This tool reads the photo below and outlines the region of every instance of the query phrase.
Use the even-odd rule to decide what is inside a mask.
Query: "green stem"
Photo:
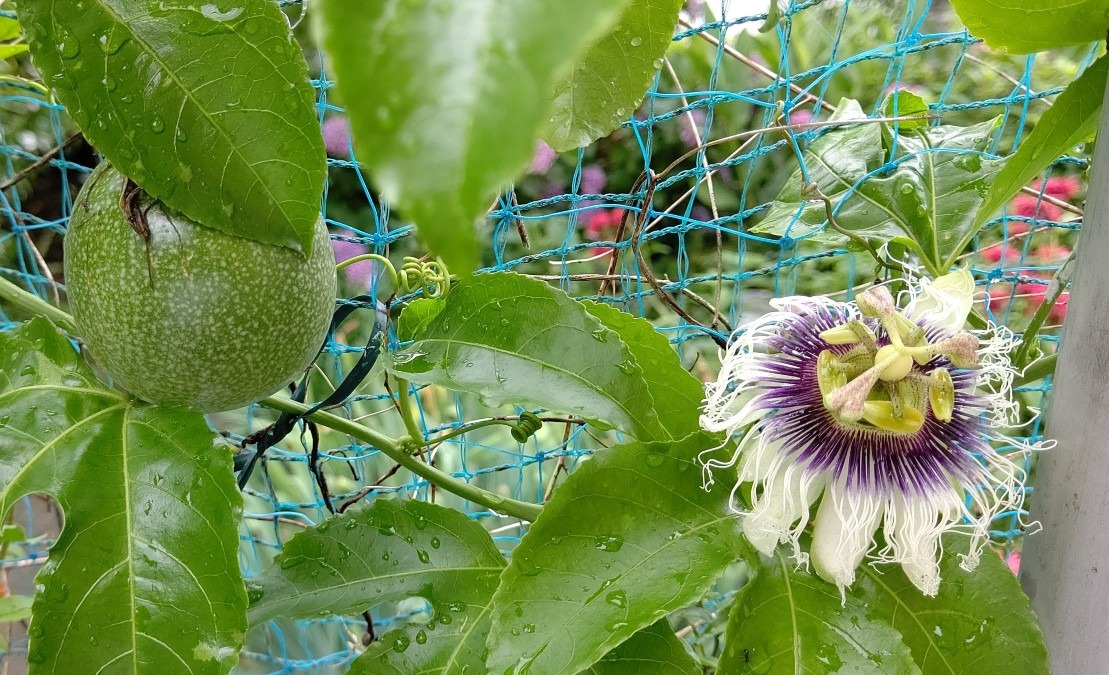
[[[414,444],[410,445],[410,448],[415,449],[438,444],[484,427],[499,425],[513,427],[517,425],[518,420],[509,420],[491,419],[464,425],[447,433],[441,435],[424,441],[415,440]]]
[[[11,305],[31,314],[36,314],[44,316],[69,333],[76,335],[76,325],[71,315],[9,281],[0,277],[0,298],[8,301]]]
[[[424,440],[424,435],[420,430],[415,418],[410,396],[410,385],[408,381],[398,377],[396,379],[398,402],[398,409],[410,438],[413,442],[420,443]]]
[[[1031,358],[1037,342],[1036,338],[1042,326],[1069,283],[1075,258],[1073,251],[1060,267],[1053,275],[1043,300],[1031,319],[1028,326],[1023,333],[1021,341],[1012,359],[1013,364],[1020,368],[1027,364]]]
[[[357,423],[320,410],[306,418],[374,446],[402,466],[438,486],[463,498],[501,513],[529,521],[534,521],[540,513],[540,506],[503,497],[459,480],[423,462],[404,451],[397,440]],[[0,298],[29,313],[44,316],[76,336],[76,327],[71,315],[0,277]],[[271,396],[258,403],[280,411],[302,413],[308,410],[310,406],[286,399]],[[411,426],[409,432],[416,428],[412,418],[407,396],[408,383],[401,380],[403,395],[402,415]]]
[[[1050,354],[1034,361],[1028,366],[1020,376],[1014,378],[1013,387],[1023,386],[1039,380],[1055,372],[1057,358],[1057,354]]]
[[[307,416],[309,420],[372,445],[400,465],[445,490],[495,511],[528,521],[535,521],[541,510],[540,506],[507,498],[461,481],[405,452],[398,441],[355,422],[324,411],[319,411]],[[258,403],[285,412],[302,413],[308,410],[310,406],[286,399],[271,396]]]

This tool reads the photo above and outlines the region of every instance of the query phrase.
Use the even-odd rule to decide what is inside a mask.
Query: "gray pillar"
[[[1090,675],[1109,672],[1109,94],[1107,90],[1100,124],[1071,294],[1047,420],[1047,436],[1058,440],[1057,448],[1040,454],[1032,498],[1032,518],[1041,522],[1044,530],[1026,538],[1020,579],[1044,630],[1053,675]]]

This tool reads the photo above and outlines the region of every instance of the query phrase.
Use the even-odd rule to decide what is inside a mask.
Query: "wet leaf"
[[[548,115],[548,94],[555,82],[614,23],[630,0],[519,0],[508,3],[497,0],[374,2],[359,0],[324,0],[317,9],[322,41],[330,55],[338,83],[338,92],[348,107],[359,159],[368,169],[382,194],[416,224],[422,239],[457,272],[469,272],[480,263],[480,247],[473,227],[497,195],[530,161],[539,132]]]
[[[684,643],[676,635],[666,619],[662,619],[654,624],[636,633],[583,673],[587,675],[699,675],[703,672],[690,655]]]
[[[908,90],[899,88],[886,98],[883,109],[884,117],[904,117],[917,116],[923,119],[900,120],[895,123],[900,130],[913,130],[922,129],[928,126],[929,121],[923,118],[929,111],[928,105],[921,96]]]
[[[974,36],[984,39],[990,47],[1021,54],[1104,40],[1109,29],[1109,6],[1102,0],[1039,0],[1032,2],[1025,0],[952,0],[951,4],[961,20]]]
[[[849,597],[866,604],[870,617],[883,619],[899,631],[922,672],[931,675],[976,675],[980,673],[1008,672],[1026,675],[1048,675],[1047,650],[1028,599],[1007,564],[990,549],[984,551],[976,571],[968,572],[960,567],[961,555],[967,552],[966,539],[952,536],[945,539],[946,552],[941,564],[941,583],[936,598],[928,598],[918,591],[898,567],[861,567],[856,584],[849,592]]]
[[[215,439],[203,416],[189,410],[141,406],[99,383],[72,346],[46,319],[37,318],[0,337],[0,426],[0,515],[29,493],[54,495],[64,512],[65,526],[37,577],[28,658],[31,674],[100,672],[226,674],[235,663],[245,628],[246,598],[237,559],[242,501],[231,472],[231,452]]]
[[[1052,106],[1045,112],[1032,130],[1025,136],[1016,152],[1007,159],[1004,166],[999,172],[977,214],[975,225],[980,229],[1011,198],[1055,161],[1058,157],[1067,153],[1094,133],[1101,114],[1109,69],[1109,56],[1103,56],[1088,68],[1058,96]]]
[[[725,644],[718,668],[720,675],[767,673],[821,673],[844,672],[879,673],[891,675],[917,675],[921,674],[900,634],[883,619],[871,617],[865,603],[851,595],[843,605],[837,588],[804,570],[778,552],[772,558],[762,557],[753,577],[740,593],[731,610]]]
[[[662,60],[671,43],[683,0],[633,0],[627,6],[617,25],[596,43],[574,66],[571,73],[554,85],[551,111],[544,136],[547,142],[557,153],[585,146],[617,129],[638,107],[662,65]]]
[[[668,431],[673,438],[682,438],[698,430],[700,406],[704,397],[703,384],[683,368],[674,349],[664,335],[655,330],[649,321],[607,305],[591,301],[582,301],[585,309],[622,338],[641,370],[653,399],[653,407],[659,419],[664,421]]]
[[[36,66],[88,138],[106,158],[148,192],[202,224],[242,237],[310,252],[327,170],[306,62],[278,5],[268,0],[220,0],[204,4],[180,0],[22,0],[18,9]]]
[[[889,242],[907,245],[924,258],[931,273],[939,274],[948,269],[978,231],[974,219],[1003,161],[989,158],[985,151],[998,121],[994,120],[968,127],[940,126],[900,132],[894,142],[883,143],[881,126],[874,124],[857,124],[834,130],[816,139],[804,154],[809,177],[832,202],[840,226],[881,246]],[[817,241],[842,245],[848,239],[826,226],[825,206],[820,202],[807,202],[802,193],[803,176],[799,168],[787,181],[763,221],[753,228],[753,232],[786,235],[796,239],[812,233]],[[856,101],[842,101],[833,119],[860,119],[862,112]],[[895,165],[887,174],[879,171],[891,159]],[[890,148],[896,148],[893,158],[886,155]]]
[[[396,324],[397,338],[402,341],[411,340],[418,334],[441,312],[445,305],[443,298],[419,298],[406,305]]]
[[[512,273],[481,274],[453,285],[443,310],[431,321],[423,325],[411,345],[395,353],[389,367],[395,374],[418,384],[433,384],[478,394],[490,405],[517,404],[574,414],[621,429],[640,439],[676,438],[687,434],[691,419],[695,420],[696,407],[672,420],[662,418],[658,410],[679,408],[677,401],[689,387],[676,380],[674,392],[660,391],[661,407],[656,410],[650,384],[637,358],[649,359],[667,373],[680,368],[674,355],[666,364],[654,340],[633,349],[628,345],[644,337],[638,327],[627,343],[581,304],[545,283]],[[630,322],[616,319],[612,314],[599,309],[615,326]]]
[[[702,433],[674,443],[630,443],[610,447],[582,465],[559,487],[514,552],[494,598],[493,625],[489,640],[489,671],[499,674],[515,668],[537,673],[575,673],[596,663],[609,651],[670,612],[694,602],[705,594],[725,567],[737,559],[742,544],[737,518],[728,511],[730,481],[719,482],[709,491],[702,490],[702,471],[695,458],[700,451],[720,446],[719,438]]]
[[[481,525],[459,512],[423,502],[379,499],[366,509],[331,518],[292,537],[269,570],[252,583],[249,616],[252,625],[279,616],[308,619],[330,614],[356,615],[381,602],[391,602],[417,596],[426,599],[435,610],[431,621],[388,632],[352,665],[351,673],[477,673],[484,667],[481,656],[490,623],[488,605],[505,560]]]

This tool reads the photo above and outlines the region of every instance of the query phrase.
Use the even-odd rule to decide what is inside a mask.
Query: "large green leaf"
[[[719,481],[710,492],[702,489],[702,472],[695,458],[700,451],[720,445],[719,438],[702,433],[674,443],[629,443],[608,448],[577,469],[555,493],[514,552],[494,598],[493,623],[489,641],[489,671],[498,675],[506,672],[575,673],[596,663],[605,653],[669,613],[699,599],[728,565],[737,559],[742,541],[737,518],[729,512],[730,480]]]
[[[984,155],[997,121],[991,121],[967,127],[941,126],[918,130],[904,129],[896,138],[896,165],[890,172],[868,175],[882,167],[888,159],[881,135],[881,127],[875,124],[860,124],[838,129],[818,138],[804,154],[810,178],[831,200],[836,209],[836,221],[842,227],[879,245],[892,241],[909,245],[923,257],[933,272],[948,269],[978,231],[974,219],[1002,162]],[[799,168],[789,179],[764,219],[752,231],[799,237],[823,227],[827,217],[822,202],[806,202],[801,190],[803,178]],[[855,101],[844,101],[836,113],[848,120],[862,115]],[[827,227],[814,237],[825,242],[843,243],[846,237]]]
[[[604,304],[591,301],[582,301],[585,309],[623,339],[641,370],[653,399],[654,410],[659,419],[663,420],[671,437],[676,439],[685,437],[699,429],[700,406],[704,396],[703,384],[682,367],[676,353],[665,336],[658,332],[648,321]]]
[[[103,155],[144,189],[196,221],[227,233],[310,252],[327,169],[306,63],[277,4],[269,0],[218,1],[204,4],[182,0],[21,0],[19,10],[34,61],[85,134]]]
[[[1057,97],[1053,105],[1042,116],[1030,133],[1024,138],[1016,152],[1007,159],[1005,165],[998,173],[976,217],[975,224],[979,229],[1014,195],[1060,156],[1068,152],[1095,132],[1101,114],[1109,69],[1109,56],[1103,56],[1088,68]]]
[[[849,602],[861,602],[867,607],[869,618],[884,620],[899,631],[922,672],[928,675],[972,675],[1007,672],[1025,675],[1048,675],[1047,651],[1029,602],[1007,564],[990,550],[985,551],[978,567],[973,573],[960,568],[960,556],[968,551],[966,538],[950,537],[945,540],[946,553],[941,563],[942,580],[936,598],[924,597],[898,567],[861,567],[857,583],[849,592]]]
[[[731,609],[724,653],[719,661],[718,675],[737,675],[747,673],[882,673],[890,675],[921,675],[898,631],[882,619],[871,617],[865,603],[851,595],[844,604],[836,587],[801,569],[779,552],[772,558],[762,558],[753,578],[741,592]]]
[[[1109,9],[1104,0],[1008,0],[952,0],[951,4],[962,21],[973,35],[984,39],[990,47],[1016,53],[1029,53],[1060,47],[1104,40],[1109,29]]]
[[[30,493],[53,494],[65,513],[65,526],[38,576],[31,624],[29,658],[32,673],[179,673],[228,673],[236,661],[245,628],[246,595],[239,572],[237,555],[241,500],[231,472],[231,454],[223,443],[217,443],[203,416],[189,410],[141,406],[100,385],[68,341],[46,319],[37,318],[10,333],[0,333],[0,514],[6,513],[17,500]]]
[[[336,516],[294,536],[269,570],[252,583],[249,618],[252,625],[274,617],[309,618],[330,614],[355,615],[379,603],[421,596],[433,606],[435,615],[430,623],[393,630],[355,662],[353,673],[477,673],[483,666],[482,652],[489,627],[489,600],[505,561],[482,526],[459,512],[418,501],[377,500],[370,508],[349,514]]]
[[[498,0],[371,2],[360,0],[323,0],[316,16],[338,80],[338,92],[349,109],[357,150],[383,195],[414,221],[427,244],[458,271],[469,271],[478,265],[480,249],[473,227],[499,191],[526,166],[534,150],[534,141],[547,118],[550,90],[580,56],[614,24],[630,0]]]
[[[651,626],[636,633],[584,672],[588,675],[701,675],[703,671],[697,665],[682,642],[675,634],[667,621],[664,617]]]
[[[649,383],[636,355],[653,353],[649,344],[634,350],[580,303],[547,284],[514,273],[480,274],[452,286],[442,310],[431,321],[421,324],[410,345],[394,353],[389,369],[416,384],[434,384],[479,394],[489,405],[513,404],[528,405],[575,414],[619,428],[641,439],[677,439],[686,434],[687,420],[675,420],[674,430],[656,411]],[[680,396],[663,392],[664,397]]]
[[[662,59],[671,43],[679,11],[685,0],[632,0],[625,10],[616,27],[595,44],[573,68],[570,74],[554,86],[551,112],[544,136],[546,141],[554,150],[561,152],[584,146],[616,129],[637,108],[662,64]]]

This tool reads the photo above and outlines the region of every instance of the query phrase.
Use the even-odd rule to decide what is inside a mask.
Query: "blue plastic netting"
[[[877,278],[867,257],[824,246],[805,236],[779,238],[750,232],[797,164],[803,148],[826,129],[796,126],[788,132],[757,133],[784,115],[794,125],[824,121],[846,96],[877,117],[885,94],[901,87],[920,94],[943,124],[966,125],[1000,117],[988,151],[1008,155],[1058,92],[1094,57],[1091,48],[1020,57],[994,54],[965,32],[943,0],[794,0],[777,28],[760,35],[766,2],[688,1],[670,53],[643,104],[621,128],[588,148],[558,156],[538,147],[531,171],[493,205],[484,232],[488,268],[534,274],[580,297],[597,298],[650,320],[669,338],[694,374],[710,378],[718,362],[710,331],[722,336],[766,310],[769,298],[795,293],[846,296]],[[0,193],[0,273],[52,302],[64,301],[61,241],[74,196],[96,158],[80,139],[66,143],[76,129],[63,110],[36,92],[0,84],[0,183],[45,156],[48,165]],[[959,262],[970,265],[981,290],[978,307],[1019,333],[1076,239],[1084,187],[1085,156],[1063,157],[981,234]],[[430,456],[438,467],[508,497],[540,502],[560,477],[607,438],[568,425],[550,424],[525,444],[516,444],[502,426],[485,429],[442,443]],[[358,166],[328,75],[317,66],[318,112],[330,153],[330,179],[324,211],[339,258],[369,251],[399,259],[422,251],[409,224],[389,213]],[[306,444],[294,434],[270,452],[247,487],[240,559],[245,576],[259,573],[297,529],[329,515],[307,464]],[[396,492],[462,509],[485,524],[508,553],[525,530],[520,523],[474,507],[397,468],[374,449],[333,433],[324,435],[322,462],[334,506]],[[364,625],[358,617],[298,622],[272,622],[249,635],[240,673],[340,672],[357,653]],[[636,179],[649,170],[660,175],[638,250],[677,304],[707,327],[691,324],[661,303],[629,254],[609,277],[607,248],[630,246],[613,240],[622,211],[641,208],[644,194]],[[26,499],[16,514],[32,541],[8,548],[3,564],[17,590],[30,592],[30,575],[45,558],[59,519],[41,500]],[[419,393],[423,430],[429,435],[471,420],[514,411],[488,409],[473,397],[425,389]],[[321,400],[364,346],[369,326],[350,323],[330,343],[308,395]],[[373,375],[345,407],[345,413],[398,436],[402,431],[378,376]],[[211,416],[211,425],[234,442],[273,419],[270,412],[254,409]],[[697,642],[711,630],[728,593],[690,611],[683,636]],[[362,262],[346,270],[340,287],[347,298],[375,288],[378,270]],[[377,633],[428,608],[416,601],[373,609]],[[1008,512],[994,522],[994,535],[1007,554],[1019,553],[1020,514]],[[1066,305],[1056,308],[1041,341],[1053,350]],[[1027,404],[1040,409],[1051,386],[1020,387]],[[323,63],[307,31],[298,29],[310,63]],[[16,628],[10,659],[23,660],[27,643]],[[1038,418],[1015,432],[1035,440],[1042,431]],[[0,63],[0,75],[30,68],[24,60]],[[713,145],[669,165],[696,147],[744,132],[753,133]],[[0,311],[0,329],[14,324]]]

